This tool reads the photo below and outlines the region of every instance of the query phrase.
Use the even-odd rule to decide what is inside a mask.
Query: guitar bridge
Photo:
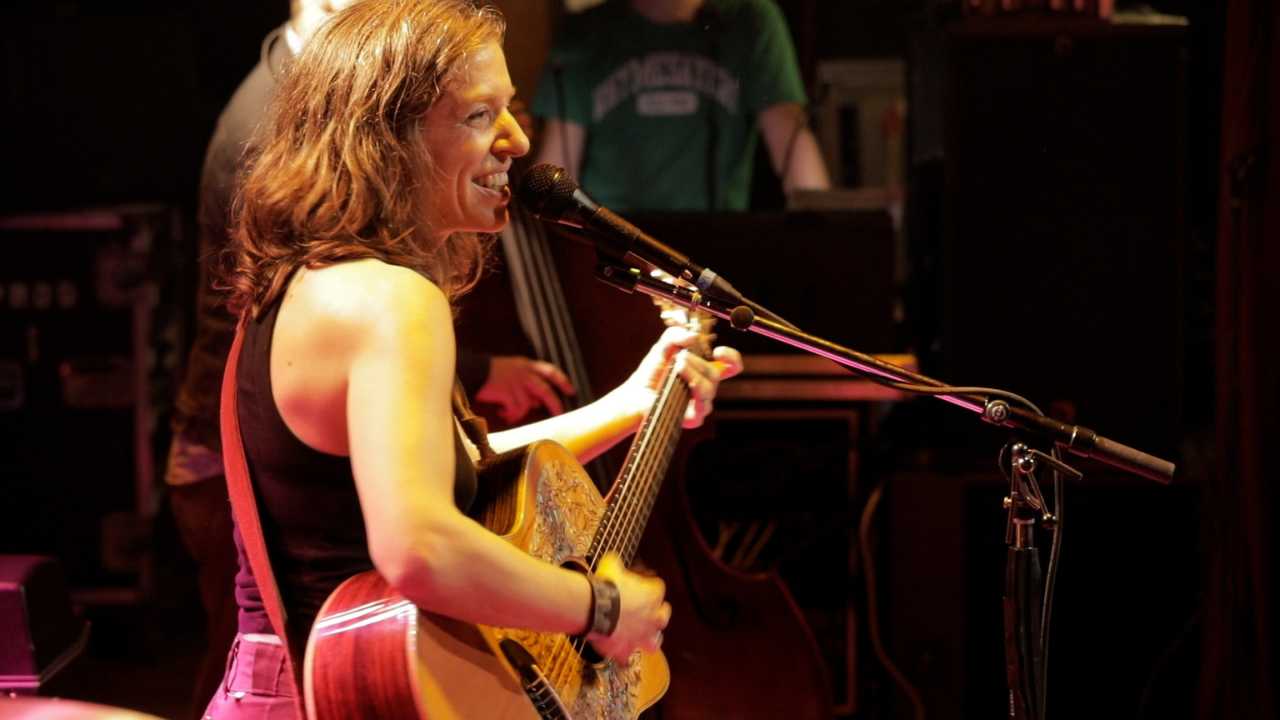
[[[505,638],[498,643],[503,654],[509,663],[519,674],[523,690],[533,704],[539,716],[545,720],[572,720],[561,699],[531,654],[517,642],[509,638]]]

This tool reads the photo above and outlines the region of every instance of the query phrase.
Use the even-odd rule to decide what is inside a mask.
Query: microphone
[[[619,259],[635,258],[695,285],[698,289],[737,303],[745,302],[742,295],[729,283],[713,271],[694,262],[686,256],[649,235],[589,197],[565,169],[548,163],[542,163],[531,168],[525,173],[516,189],[516,196],[535,216],[547,221],[589,231],[595,241],[597,249]]]

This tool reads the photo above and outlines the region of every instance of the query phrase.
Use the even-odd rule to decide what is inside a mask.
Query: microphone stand
[[[1053,444],[1053,454],[1044,453],[1018,441],[1000,452],[1002,460],[1007,451],[1011,459],[1008,471],[1000,464],[1011,485],[1003,503],[1007,513],[1004,607],[1006,667],[1009,690],[1009,716],[1015,720],[1043,720],[1045,716],[1048,628],[1062,522],[1060,475],[1080,479],[1082,474],[1057,458],[1059,448],[1083,457],[1091,457],[1125,471],[1163,483],[1172,481],[1175,464],[1106,438],[1085,427],[1066,424],[1035,411],[1008,403],[1031,404],[1015,395],[995,389],[955,387],[756,314],[756,303],[729,303],[698,290],[647,277],[638,270],[606,259],[597,266],[598,278],[628,293],[639,292],[728,320],[736,330],[752,332],[830,360],[882,384],[909,392],[929,395],[980,415],[983,421],[1012,430],[1017,436],[1030,436]],[[1033,534],[1037,517],[1054,535],[1047,576],[1043,576]],[[1050,509],[1041,492],[1035,474],[1040,464],[1049,466],[1054,474],[1055,504]],[[1036,600],[1043,598],[1043,613]]]
[[[1065,474],[1079,481],[1083,474],[1054,457],[1016,441],[1001,451],[1001,458],[1008,452],[1010,456],[1010,472],[1005,472],[1011,489],[1003,501],[1007,514],[1005,541],[1007,546],[1003,609],[1007,680],[1009,691],[1009,716],[1016,719],[1043,720],[1046,712],[1047,648],[1049,611],[1053,587],[1045,584],[1041,572],[1040,557],[1034,543],[1034,528],[1037,518],[1055,535],[1049,577],[1053,577],[1062,523],[1060,474]],[[1055,475],[1056,499],[1052,513],[1042,494],[1036,476],[1036,470],[1042,463],[1050,466]],[[1045,604],[1043,617],[1036,600],[1042,596]]]

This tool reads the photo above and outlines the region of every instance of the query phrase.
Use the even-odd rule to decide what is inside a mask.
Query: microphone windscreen
[[[541,163],[529,169],[523,176],[516,189],[516,195],[527,208],[536,215],[549,214],[559,216],[567,210],[572,202],[574,192],[578,189],[578,185],[565,169],[549,163]]]

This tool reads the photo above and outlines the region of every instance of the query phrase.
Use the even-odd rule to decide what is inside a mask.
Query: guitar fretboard
[[[639,430],[628,454],[611,501],[605,512],[589,553],[592,564],[609,551],[618,553],[624,563],[629,565],[634,558],[681,433],[681,424],[689,398],[688,387],[669,364],[654,405]]]

